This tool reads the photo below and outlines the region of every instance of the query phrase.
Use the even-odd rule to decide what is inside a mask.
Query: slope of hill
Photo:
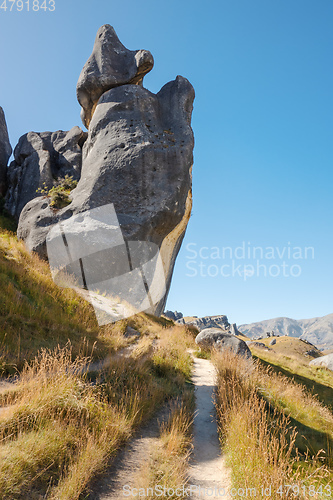
[[[63,347],[70,341],[73,355],[91,355],[95,358],[104,358],[111,352],[130,343],[133,339],[125,335],[127,326],[132,327],[144,333],[160,324],[173,324],[165,319],[149,318],[143,314],[115,323],[99,327],[91,304],[87,302],[72,289],[60,288],[53,282],[48,264],[28,252],[23,242],[17,240],[17,236],[8,229],[14,229],[12,220],[0,215],[0,374],[11,374],[21,369],[26,361],[31,362],[41,348],[53,349],[59,346]]]
[[[143,313],[99,328],[92,306],[71,289],[63,289],[54,284],[47,264],[29,252],[11,231],[11,221],[0,215],[0,499],[35,499],[39,498],[71,500],[87,497],[90,485],[105,468],[118,449],[129,439],[136,428],[150,417],[167,400],[192,401],[192,384],[186,383],[190,379],[192,361],[187,349],[196,347],[187,326],[176,326],[170,321]],[[7,382],[1,375],[15,373],[16,377]],[[104,363],[91,363],[91,358],[106,358]]]
[[[266,332],[273,332],[281,336],[297,337],[306,340],[321,349],[321,350],[333,348],[333,314],[326,315],[328,316],[302,320],[295,320],[290,318],[282,317],[249,324],[241,325],[238,327],[240,331],[249,337],[254,338],[260,336],[266,336]]]

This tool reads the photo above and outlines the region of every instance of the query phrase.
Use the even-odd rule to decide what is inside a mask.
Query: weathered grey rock
[[[20,216],[17,232],[18,238],[24,240],[25,244],[29,251],[34,251],[43,259],[48,260],[46,245],[46,239],[51,227],[59,221],[58,215],[58,211],[54,209],[50,205],[50,199],[44,196],[38,196],[26,204]],[[71,216],[71,212],[68,212],[68,217]]]
[[[127,325],[125,333],[125,337],[140,336],[140,332],[133,328]]]
[[[194,317],[191,319],[180,318],[180,319],[176,321],[179,324],[185,324],[194,326],[200,331],[209,328],[219,328],[229,333],[232,333],[230,324],[226,315],[217,315],[215,316],[209,316],[198,318]]]
[[[183,318],[183,314],[181,312],[175,311],[164,311],[164,316],[174,321],[178,320],[182,318]]]
[[[270,346],[272,346],[276,344],[276,339],[272,339],[269,343]]]
[[[236,336],[241,334],[241,333],[238,329],[236,323],[230,325],[230,332],[232,335],[236,335]]]
[[[217,349],[222,351],[227,349],[231,350],[237,354],[242,356],[246,358],[252,358],[251,352],[246,343],[242,340],[220,329],[216,328],[209,328],[201,331],[196,337],[195,341],[199,346],[204,348],[209,349],[213,347]]]
[[[111,203],[114,205],[124,238],[128,241],[149,241],[158,245],[165,269],[167,290],[170,285],[174,265],[190,215],[192,203],[191,188],[191,167],[193,160],[193,135],[190,123],[194,93],[193,88],[185,78],[177,77],[175,81],[169,83],[156,95],[136,85],[128,85],[115,88],[105,93],[100,100],[89,128],[88,138],[84,145],[81,178],[76,189],[72,193],[72,204],[57,213],[57,220],[61,221],[71,215]],[[26,241],[27,247],[45,257],[45,240],[47,231],[56,220],[46,200],[28,203],[20,216],[18,236]],[[161,315],[166,298],[153,311]]]
[[[50,208],[48,199],[38,198],[29,202],[21,213],[18,229],[18,237],[24,239],[29,250],[38,252],[41,256],[46,257],[46,234],[54,224],[77,214],[110,204],[114,205],[123,236],[126,242],[136,241],[149,242],[158,246],[165,273],[167,291],[169,290],[175,260],[181,245],[190,216],[192,204],[191,177],[194,141],[191,122],[194,94],[193,86],[184,78],[180,76],[168,83],[156,95],[136,84],[120,85],[121,79],[117,80],[117,86],[103,93],[98,102],[90,123],[88,137],[84,145],[81,178],[76,188],[71,193],[72,203],[64,209],[56,211]],[[148,311],[158,315],[162,314],[167,296],[167,292],[163,299]],[[123,60],[124,54],[120,51],[119,58]],[[97,78],[95,70],[92,82]]]
[[[10,164],[7,174],[9,187],[6,196],[6,209],[18,219],[25,205],[34,198],[41,196],[36,190],[45,187],[50,190],[58,178],[64,178],[66,174],[78,181],[81,173],[82,155],[82,147],[87,136],[77,125],[67,132],[62,131],[37,133],[32,131],[21,137],[14,151],[15,160]]]
[[[3,109],[0,106],[0,195],[4,196],[6,191],[7,185],[7,164],[12,152],[12,149],[9,140],[7,126]]]
[[[328,368],[328,369],[333,371],[333,353],[327,355],[320,357],[319,357],[311,361],[310,361],[309,365],[312,366],[320,366]]]
[[[259,342],[248,341],[246,342],[248,346],[258,347],[261,348],[266,348],[264,349],[270,350],[266,345],[266,344]]]
[[[306,356],[318,358],[320,355],[319,356],[319,351],[316,349],[312,349],[310,350],[305,352],[305,354]]]
[[[142,81],[145,74],[149,72],[153,67],[154,61],[150,52],[145,50],[128,50],[119,40],[113,27],[109,25],[104,25],[98,30],[93,50],[91,55],[81,72],[77,85],[77,98],[82,108],[81,117],[84,125],[88,128],[97,104],[103,93],[115,87],[127,84],[137,84],[142,85]]]

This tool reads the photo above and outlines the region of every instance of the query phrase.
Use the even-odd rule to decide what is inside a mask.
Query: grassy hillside
[[[186,481],[187,463],[191,440],[190,425],[193,409],[193,393],[190,381],[192,361],[187,349],[197,349],[194,340],[197,332],[193,327],[177,326],[169,320],[141,314],[105,327],[98,327],[92,306],[70,289],[59,289],[53,282],[47,264],[29,253],[10,230],[14,227],[12,221],[0,216],[0,368],[3,375],[17,373],[16,383],[3,386],[0,392],[0,500],[32,499],[71,500],[86,498],[94,479],[102,472],[121,446],[141,423],[150,417],[165,401],[177,398],[178,402],[166,427],[162,429],[158,445],[140,474],[143,485],[150,486],[155,483],[176,485]],[[296,485],[301,493],[282,496],[275,492],[270,498],[322,498],[300,488],[313,485],[325,487],[333,478],[333,372],[321,367],[310,367],[308,361],[323,354],[297,338],[279,337],[273,346],[269,345],[271,338],[262,340],[264,347],[250,346],[256,361],[254,367],[233,354],[213,355],[218,371],[217,409],[222,443],[232,470],[233,485],[243,488],[287,484]],[[109,363],[97,369],[94,360],[109,358]],[[127,325],[135,328],[139,334],[131,337],[126,333]],[[210,357],[210,353],[202,351],[200,357]],[[127,346],[126,353],[118,351]]]
[[[146,316],[139,315],[134,318],[101,327],[97,323],[92,306],[75,293],[72,289],[62,289],[55,285],[52,279],[48,264],[28,252],[22,242],[17,241],[16,235],[6,229],[13,227],[13,221],[0,215],[0,374],[9,374],[21,369],[26,361],[32,361],[41,348],[53,349],[59,345],[63,347],[70,340],[72,347],[72,355],[91,355],[95,358],[102,358],[119,347],[126,346],[131,340],[123,336],[127,325],[148,332],[156,326],[156,320],[151,320]],[[160,320],[164,325],[168,324],[168,320]]]
[[[289,337],[276,338],[277,342],[274,346],[269,346],[270,339],[259,340],[269,348],[267,349],[250,344],[251,351],[254,357],[258,359],[262,365],[271,367],[274,372],[285,376],[289,379],[305,386],[309,393],[317,396],[319,400],[329,408],[333,410],[333,372],[323,367],[309,366],[309,362],[313,359],[322,355],[322,353],[312,346],[298,339]],[[305,355],[308,351],[313,351],[313,355]]]
[[[294,360],[298,363],[306,364],[314,358],[322,356],[321,351],[307,342],[297,338],[286,336],[282,336],[280,337],[273,337],[262,339],[257,343],[263,343],[267,347],[270,352],[274,353],[274,356],[280,356],[278,357],[283,358]],[[274,338],[276,342],[274,345],[270,345],[270,343]]]
[[[214,359],[218,373],[217,410],[221,439],[231,470],[234,487],[256,491],[256,497],[263,487],[271,492],[267,496],[272,499],[287,498],[318,498],[327,497],[333,477],[333,413],[307,391],[305,387],[286,377],[262,366],[259,362],[252,366],[245,360],[230,353],[224,354],[218,353]],[[288,491],[287,485],[292,485]]]
[[[2,375],[17,373],[17,383],[5,385],[0,392],[0,499],[34,499],[40,498],[74,500],[86,495],[93,479],[104,470],[109,460],[140,423],[148,418],[165,400],[176,397],[188,399],[189,381],[191,373],[191,358],[186,349],[193,346],[193,337],[186,327],[174,327],[173,322],[143,314],[102,327],[97,324],[92,306],[70,289],[61,289],[54,284],[47,264],[34,255],[30,255],[23,244],[9,230],[14,228],[11,220],[0,216],[0,367]],[[95,359],[110,358],[109,363],[103,369],[86,371],[86,367]],[[130,337],[126,332],[127,325],[135,328],[140,334]],[[125,356],[116,351],[131,344]]]

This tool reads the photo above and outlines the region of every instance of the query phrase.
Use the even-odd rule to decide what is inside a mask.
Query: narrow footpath
[[[210,360],[194,358],[194,366],[192,379],[195,386],[196,410],[193,428],[193,450],[189,474],[189,483],[201,489],[197,492],[193,487],[193,493],[190,497],[194,499],[211,498],[229,499],[232,498],[228,493],[231,487],[230,473],[225,464],[225,460],[221,453],[221,449],[219,441],[214,402],[215,378],[215,368]]]

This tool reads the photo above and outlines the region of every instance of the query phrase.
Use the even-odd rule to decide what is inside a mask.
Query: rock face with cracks
[[[58,222],[64,221],[76,214],[110,204],[114,205],[124,240],[128,242],[139,241],[157,244],[163,264],[167,293],[170,286],[175,260],[180,248],[190,216],[192,204],[192,194],[191,189],[194,139],[191,125],[194,91],[189,81],[180,76],[168,83],[156,95],[141,86],[143,77],[151,68],[154,60],[148,51],[129,51],[119,41],[112,27],[107,24],[98,31],[92,55],[83,69],[78,82],[77,93],[82,109],[83,122],[88,126],[88,136],[83,147],[81,176],[78,184],[71,194],[71,204],[58,211],[50,207],[50,200],[46,197],[39,197],[30,201],[24,208],[19,219],[18,236],[24,239],[29,249],[35,251],[46,258],[46,237],[51,227]],[[158,315],[163,311],[167,294],[148,311]]]
[[[7,172],[8,182],[8,190],[6,196],[6,208],[12,215],[18,219],[22,210],[29,201],[40,196],[39,189],[51,189],[59,179],[63,178],[67,175],[78,181],[81,173],[82,155],[82,147],[88,134],[76,126],[67,132],[62,131],[37,133],[30,132],[22,136],[14,151],[14,160],[10,165]]]
[[[11,157],[12,149],[9,140],[7,126],[3,109],[0,106],[0,195],[4,196],[6,190],[7,184],[7,165],[10,155]]]

